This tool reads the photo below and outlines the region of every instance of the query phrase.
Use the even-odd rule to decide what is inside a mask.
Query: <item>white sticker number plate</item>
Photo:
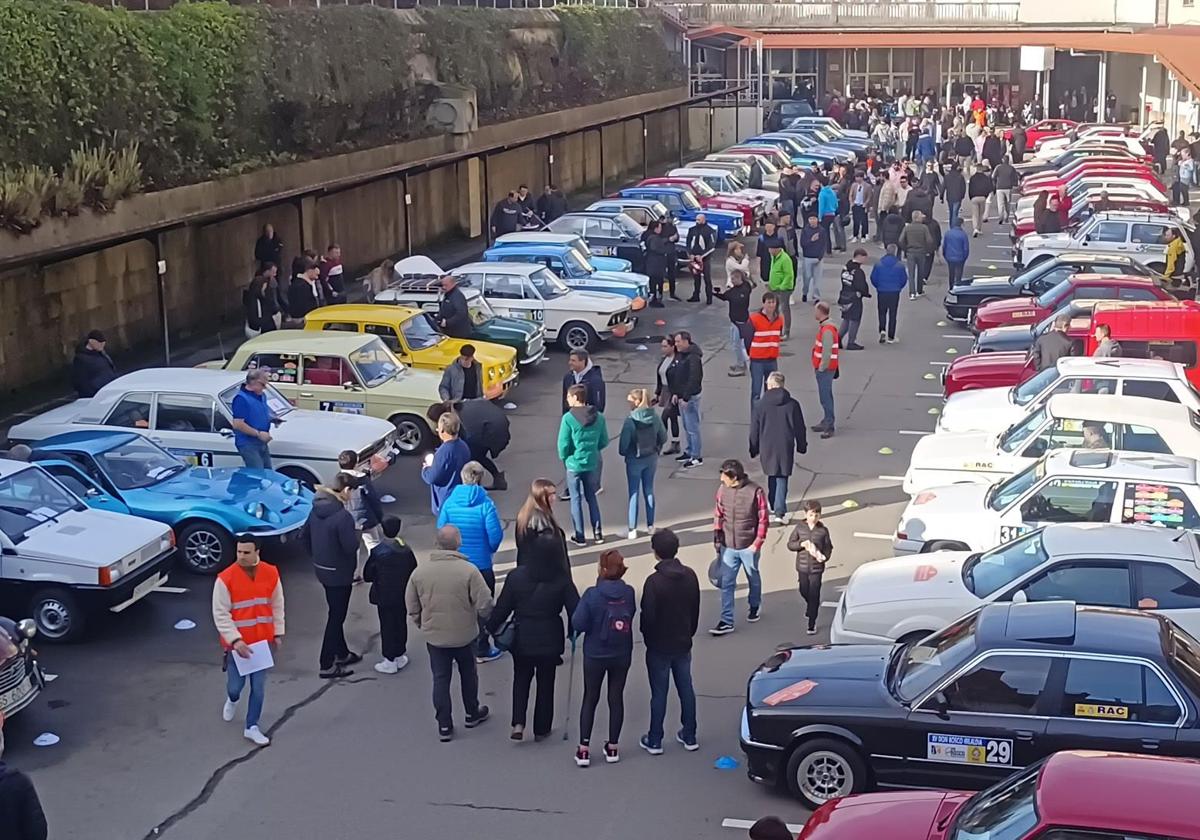
[[[1013,741],[1006,739],[1000,739],[940,734],[928,734],[927,739],[927,759],[933,761],[977,765],[1012,766]]]

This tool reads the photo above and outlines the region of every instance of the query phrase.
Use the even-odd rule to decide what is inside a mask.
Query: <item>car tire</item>
[[[87,622],[86,613],[73,593],[63,587],[50,587],[36,591],[30,600],[27,612],[36,623],[39,638],[48,642],[65,643],[75,641],[80,637]]]
[[[408,414],[398,414],[389,419],[397,429],[396,444],[401,454],[408,456],[417,455],[434,447],[433,433],[428,424],[424,419],[416,415]]]
[[[590,352],[594,351],[599,343],[599,337],[593,328],[585,322],[579,321],[573,321],[565,324],[560,328],[557,339],[562,349],[568,352],[579,350]]]
[[[288,478],[297,480],[305,489],[313,490],[319,482],[319,477],[304,468],[296,466],[284,466],[277,471]]]
[[[940,550],[969,551],[970,547],[961,541],[953,540],[932,540],[923,545],[920,553],[927,553]]]
[[[868,785],[866,764],[858,750],[847,742],[830,738],[817,738],[800,742],[787,761],[787,784],[790,792],[809,808],[815,809],[830,800],[866,790]]]
[[[216,575],[233,561],[235,550],[233,537],[224,527],[207,520],[197,520],[185,524],[177,533],[176,547],[179,552],[183,567],[189,573],[209,576]]]

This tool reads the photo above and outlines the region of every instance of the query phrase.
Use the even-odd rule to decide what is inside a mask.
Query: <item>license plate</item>
[[[0,694],[0,710],[14,705],[19,702],[32,693],[35,687],[30,676],[26,676],[26,678],[16,687]]]
[[[133,590],[130,597],[131,601],[140,599],[155,589],[160,585],[165,582],[165,577],[160,573],[151,576],[136,586]]]

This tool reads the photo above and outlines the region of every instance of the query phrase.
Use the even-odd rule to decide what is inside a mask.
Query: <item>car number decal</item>
[[[1001,543],[1005,543],[1015,539],[1029,530],[1026,526],[1020,525],[1002,525],[999,530],[999,538]]]
[[[201,451],[181,449],[167,449],[170,453],[178,457],[191,466],[207,467],[211,467],[215,466],[214,459],[214,453],[209,451]]]
[[[933,761],[978,765],[1012,766],[1012,741],[1007,739],[998,739],[930,733],[927,737],[927,759]]]
[[[762,702],[766,705],[773,706],[800,698],[812,691],[818,685],[816,681],[805,679],[788,686],[767,696]]]
[[[335,413],[360,414],[365,414],[365,404],[355,402],[339,401],[334,401],[321,401],[318,408],[322,411],[327,411]]]
[[[914,571],[913,582],[925,582],[937,576],[937,568],[931,565],[919,565]]]
[[[1127,706],[1111,704],[1077,704],[1073,707],[1075,716],[1080,717],[1120,720],[1129,720],[1129,710]]]

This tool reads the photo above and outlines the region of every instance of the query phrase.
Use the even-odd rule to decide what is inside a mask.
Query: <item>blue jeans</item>
[[[953,226],[953,222],[955,219],[960,218],[959,213],[962,201],[947,201],[948,207],[948,216],[950,225]]]
[[[778,369],[777,359],[751,359],[750,364],[751,383],[750,400],[751,416],[757,402],[761,396],[767,376]]]
[[[227,696],[231,702],[237,702],[240,698],[245,683],[249,680],[250,688],[245,726],[246,730],[258,725],[263,707],[268,670],[262,670],[246,676],[240,675],[233,660],[236,654],[229,651],[226,655]]]
[[[815,374],[820,403],[824,414],[822,424],[828,429],[833,430],[835,423],[835,412],[833,391],[834,371],[816,371]]]
[[[762,597],[762,584],[758,566],[760,554],[752,547],[741,549],[726,548],[721,549],[722,566],[721,597],[721,621],[732,625],[734,621],[734,609],[735,591],[739,566],[745,568],[749,584],[748,604],[751,610],[760,608]]]
[[[702,459],[701,420],[701,398],[698,393],[686,402],[680,401],[680,414],[687,441],[685,451],[692,459]]]
[[[804,256],[802,260],[802,295],[807,297],[811,294],[813,300],[820,300],[819,288],[821,259]]]
[[[596,492],[598,485],[598,471],[593,471],[576,473],[568,470],[567,477],[570,496],[571,513],[575,536],[580,538],[584,537],[583,520],[583,503],[586,499],[593,530],[601,528],[601,521],[599,508]]]
[[[731,322],[730,325],[730,336],[731,348],[734,355],[734,367],[745,367],[748,361],[748,355],[744,339],[742,335],[741,325]]]
[[[776,515],[782,517],[787,510],[787,499],[789,476],[783,475],[768,476],[768,496],[771,506],[771,511]]]
[[[268,444],[258,440],[252,440],[237,444],[236,449],[243,459],[245,467],[259,469],[272,469],[272,462]]]
[[[691,673],[691,651],[681,654],[667,654],[646,649],[646,665],[651,692],[649,729],[647,739],[651,746],[661,746],[664,734],[663,728],[666,712],[669,681],[673,677],[680,702],[681,728],[679,735],[688,743],[695,742],[697,729],[695,693]]]
[[[636,530],[638,521],[638,507],[639,489],[644,500],[647,526],[653,527],[655,519],[654,481],[658,457],[656,453],[639,457],[628,457],[625,462],[628,492],[628,525],[630,531]]]

